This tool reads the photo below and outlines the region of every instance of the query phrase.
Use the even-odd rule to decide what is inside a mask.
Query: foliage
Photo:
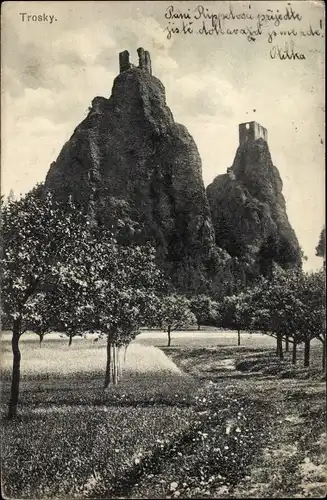
[[[45,290],[47,286],[55,286],[52,280],[54,270],[58,264],[66,258],[68,249],[72,246],[72,241],[86,222],[79,210],[69,200],[64,208],[53,202],[51,193],[42,194],[42,185],[39,185],[20,199],[16,201],[10,199],[1,205],[2,225],[2,239],[3,243],[1,259],[2,305],[2,313],[13,332],[12,341],[13,362],[12,385],[8,417],[11,419],[16,416],[19,392],[21,355],[19,347],[19,339],[29,323],[23,319],[26,314],[35,325],[37,316],[31,317],[31,309],[28,304],[32,302],[35,295]],[[38,330],[42,314],[37,313]]]
[[[110,380],[111,346],[113,350],[114,382],[117,378],[118,347],[129,342],[146,319],[155,300],[154,292],[161,277],[154,261],[154,251],[150,246],[142,247],[135,245],[119,245],[113,235],[94,225],[69,199],[65,205],[60,205],[53,200],[51,193],[42,193],[42,186],[38,186],[18,201],[9,200],[2,204],[3,236],[4,245],[1,266],[4,316],[13,329],[13,365],[12,392],[9,407],[10,418],[16,414],[19,390],[21,354],[19,348],[19,336],[30,326],[41,338],[54,326],[68,334],[71,343],[72,337],[84,329],[96,329],[108,334],[108,364],[106,374],[106,385]]]
[[[210,297],[203,295],[198,295],[190,299],[189,307],[190,307],[191,312],[195,315],[197,322],[199,328],[201,324],[204,325],[211,325],[217,323],[219,318],[219,314],[218,303],[213,301]]]
[[[279,342],[284,336],[293,338],[293,344],[305,342],[305,365],[309,366],[310,348],[310,343],[313,338],[318,338],[325,344],[325,288],[324,273],[320,271],[315,273],[305,273],[298,269],[285,271],[276,266],[270,281],[263,279],[257,288],[256,293],[252,298],[254,309],[254,313],[252,321],[254,327],[277,335]],[[282,358],[280,343],[277,347]],[[323,367],[325,362],[323,359]]]
[[[111,233],[100,228],[95,228],[91,231],[82,232],[79,239],[74,239],[74,246],[63,264],[58,267],[56,278],[56,306],[60,314],[59,329],[65,332],[70,338],[83,330],[99,331],[108,336],[108,363],[106,375],[106,386],[112,379],[115,384],[118,379],[119,368],[118,364],[119,348],[129,343],[135,336],[140,328],[155,313],[157,301],[156,294],[164,284],[162,276],[155,263],[155,255],[154,250],[150,245],[140,246],[135,244],[125,245],[119,244],[116,239]]]
[[[79,309],[81,317],[81,324],[85,323],[88,329],[98,330],[108,336],[108,355],[105,382],[105,387],[112,381],[116,384],[119,374],[119,348],[129,343],[135,336],[141,326],[150,320],[155,312],[157,301],[156,295],[163,283],[163,278],[155,263],[155,253],[153,248],[149,245],[141,247],[137,245],[119,245],[115,238],[103,231],[99,234],[95,234],[85,249],[85,252],[79,254],[79,269],[83,278],[75,280],[72,287],[79,300]]]
[[[316,255],[325,259],[326,255],[326,234],[325,227],[324,227],[321,232],[319,239],[318,244],[316,247]]]
[[[254,311],[253,324],[255,328],[276,333],[295,335],[297,331],[297,325],[293,314],[294,310],[300,308],[301,304],[297,296],[297,292],[302,273],[296,270],[285,272],[280,267],[275,266],[273,270],[273,274],[270,280],[262,279],[260,283],[255,290],[252,298]]]
[[[256,291],[255,297],[252,298],[255,309],[253,321],[256,326],[266,331],[279,332],[283,334],[288,334],[301,341],[307,338],[311,339],[322,334],[323,328],[324,306],[324,275],[322,271],[314,273],[304,273],[300,270],[286,271],[276,267],[271,281],[262,280]]]
[[[258,253],[258,264],[260,269],[260,273],[264,278],[269,279],[271,278],[272,274],[274,259],[276,258],[278,250],[278,244],[276,236],[270,235],[266,239],[262,244]]]
[[[54,268],[60,260],[64,258],[73,236],[75,237],[77,228],[83,224],[83,218],[70,201],[67,204],[66,211],[53,202],[50,192],[43,197],[39,197],[39,186],[17,201],[10,200],[1,206],[2,218],[2,239],[3,243],[1,263],[2,298],[3,312],[13,327],[13,320],[19,320],[19,334],[23,333],[25,327],[22,323],[24,308],[33,295],[41,291],[52,273]]]
[[[55,310],[52,301],[51,292],[46,293],[45,291],[36,293],[36,294],[28,299],[23,309],[23,319],[24,329],[26,330],[35,332],[39,337],[41,344],[45,335],[53,330]]]
[[[190,309],[190,303],[188,299],[183,296],[175,294],[163,296],[160,302],[158,310],[156,314],[156,321],[162,329],[171,331],[181,329],[196,324],[197,321],[195,316]]]
[[[251,290],[246,292],[242,292],[237,295],[227,296],[223,300],[220,305],[221,322],[221,326],[231,329],[242,330],[250,330],[251,325],[251,321],[253,313],[252,296]]]
[[[110,196],[108,187],[101,184],[97,196],[97,215],[96,215],[98,226],[110,229],[111,233],[114,234],[119,244],[127,244],[136,243],[141,244],[144,237],[144,233],[142,225],[134,220],[133,219],[132,210],[130,205],[126,200]]]
[[[123,246],[118,245],[115,239],[111,238],[106,241],[102,239],[101,243],[94,242],[92,249],[95,259],[89,254],[89,261],[91,272],[88,287],[88,300],[94,328],[112,336],[113,341],[118,345],[123,345],[129,342],[138,329],[153,316],[157,302],[155,293],[159,290],[163,283],[162,276],[155,263],[155,253],[153,248],[149,245],[142,247],[137,245]]]
[[[325,275],[323,271],[319,271],[312,273],[303,273],[297,291],[298,300],[300,301],[301,307],[296,309],[294,312],[296,318],[298,332],[302,340],[317,338],[323,342],[325,341],[326,336],[325,313],[325,305],[326,301],[325,294]]]

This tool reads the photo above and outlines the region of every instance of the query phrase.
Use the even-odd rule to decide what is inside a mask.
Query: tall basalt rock
[[[120,74],[115,78],[110,99],[95,97],[87,117],[77,126],[72,136],[62,149],[57,160],[52,164],[46,178],[45,188],[52,191],[58,200],[65,200],[70,195],[101,224],[109,224],[110,214],[119,204],[125,208],[131,220],[136,221],[141,229],[141,240],[152,240],[157,248],[158,261],[170,274],[177,287],[182,291],[204,290],[220,262],[228,260],[226,253],[215,248],[215,240],[210,211],[203,183],[201,161],[195,142],[184,126],[176,123],[170,110],[166,104],[164,85],[152,73],[149,52],[138,49],[140,67],[134,67],[129,61],[128,51],[120,54]]]
[[[260,274],[265,274],[264,261],[276,262],[284,267],[300,265],[301,255],[299,244],[295,233],[288,220],[285,201],[282,191],[282,182],[278,169],[273,165],[267,141],[263,137],[267,137],[267,131],[257,123],[251,122],[248,133],[244,127],[245,123],[240,125],[240,143],[232,167],[228,168],[227,173],[216,177],[212,183],[207,187],[207,196],[209,201],[215,232],[216,244],[227,251],[230,255],[238,260],[247,261],[251,270],[255,274],[254,266]]]

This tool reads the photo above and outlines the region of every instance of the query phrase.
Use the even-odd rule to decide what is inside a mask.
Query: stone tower
[[[139,63],[137,67],[142,70],[150,74],[152,74],[151,60],[149,52],[141,47],[137,49]],[[130,61],[130,53],[126,50],[119,54],[119,69],[121,73],[135,67]]]
[[[120,73],[121,73],[131,68],[132,66],[129,60],[130,55],[128,51],[126,50],[120,53],[119,54],[119,65]]]
[[[250,140],[256,140],[260,138],[263,138],[267,143],[267,129],[262,126],[258,123],[254,121],[250,121],[252,122],[248,122],[240,124],[239,125],[239,144],[241,145],[247,141]]]

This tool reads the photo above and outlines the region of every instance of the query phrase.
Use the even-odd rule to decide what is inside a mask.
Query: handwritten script
[[[179,36],[232,37],[242,37],[251,44],[260,39],[265,39],[268,45],[267,55],[270,59],[291,60],[302,60],[307,58],[307,54],[303,53],[303,48],[299,52],[296,47],[296,41],[301,39],[301,41],[324,36],[322,19],[318,25],[314,25],[302,16],[291,3],[286,3],[278,9],[267,8],[255,13],[252,11],[251,4],[245,8],[240,5],[225,7],[219,7],[218,2],[216,12],[202,4],[182,10],[173,5],[168,6],[164,15],[166,21],[165,30],[168,39]]]

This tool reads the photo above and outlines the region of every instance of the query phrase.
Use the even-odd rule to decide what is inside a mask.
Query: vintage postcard
[[[1,421],[1,486],[4,499],[271,498],[323,498],[326,493],[325,173],[325,4],[321,1],[231,1],[5,1],[1,11]]]

